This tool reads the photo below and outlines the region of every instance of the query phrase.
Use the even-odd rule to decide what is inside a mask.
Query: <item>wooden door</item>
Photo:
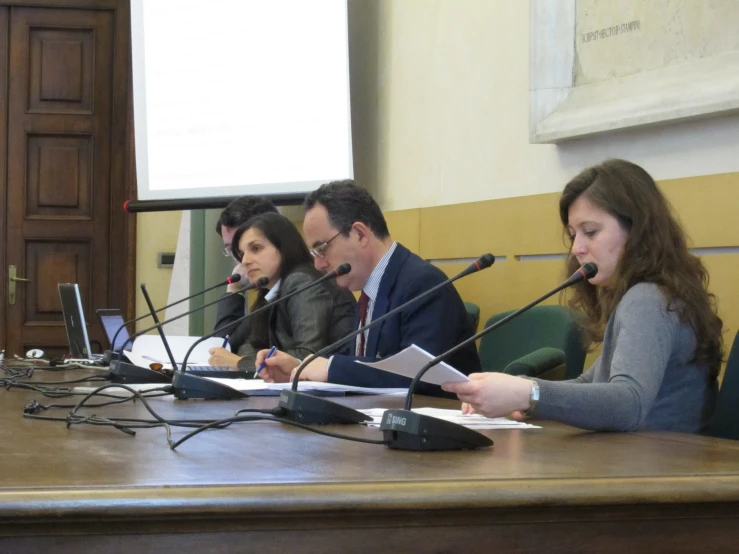
[[[50,9],[11,6],[3,9],[10,37],[7,43],[7,167],[5,285],[5,348],[12,354],[36,346],[55,356],[68,351],[57,285],[62,282],[79,283],[88,329],[94,352],[104,340],[94,313],[96,308],[119,307],[130,314],[130,303],[126,295],[134,282],[122,287],[111,282],[119,279],[131,257],[131,235],[120,226],[121,187],[125,180],[116,178],[112,170],[126,165],[121,155],[112,162],[114,145],[125,146],[127,111],[119,89],[128,90],[128,74],[116,73],[115,34],[122,28],[113,9]],[[14,265],[17,275],[30,281],[16,281],[15,301],[11,303],[9,269]]]

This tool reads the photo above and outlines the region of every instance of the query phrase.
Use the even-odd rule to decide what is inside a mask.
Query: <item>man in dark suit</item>
[[[227,258],[232,258],[231,243],[236,230],[254,216],[264,213],[271,212],[277,213],[277,209],[267,198],[255,196],[243,196],[235,199],[228,204],[221,214],[216,225],[216,231],[223,241],[224,247],[223,253]],[[234,294],[224,297],[217,305],[215,330],[244,316],[247,308],[244,296]],[[233,272],[241,275],[242,279],[237,283],[227,285],[226,293],[240,292],[249,282],[245,271],[239,260],[234,260],[236,264]],[[217,334],[223,336],[230,333],[229,329]]]
[[[351,263],[351,272],[337,278],[337,284],[353,291],[361,291],[354,329],[366,324],[447,279],[442,271],[417,256],[391,238],[384,218],[378,205],[368,192],[351,181],[340,181],[324,185],[306,197],[303,230],[318,270],[330,270],[344,263]],[[393,355],[414,344],[437,356],[475,333],[461,299],[454,286],[448,285],[357,337],[353,355],[335,355],[330,358],[319,358],[310,363],[300,375],[305,379],[368,387],[407,387],[411,381],[407,378],[358,364],[356,360],[373,361]],[[300,361],[281,352],[266,360],[264,379],[270,381],[287,381]],[[447,362],[465,374],[481,370],[476,347],[472,344],[454,354]],[[418,392],[424,394],[443,394],[439,387],[421,383]],[[257,364],[262,362],[267,351],[261,351],[257,357]]]

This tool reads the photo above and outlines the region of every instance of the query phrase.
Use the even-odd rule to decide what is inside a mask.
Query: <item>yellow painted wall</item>
[[[140,316],[148,312],[147,307],[139,287],[140,283],[145,283],[154,305],[160,307],[166,305],[172,272],[172,269],[157,268],[157,252],[175,252],[176,248],[182,212],[176,212],[142,213],[137,214],[137,234],[136,301],[136,315]],[[138,329],[144,329],[139,325]]]

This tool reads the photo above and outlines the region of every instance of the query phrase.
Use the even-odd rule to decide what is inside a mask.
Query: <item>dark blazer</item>
[[[353,323],[356,302],[354,296],[348,290],[340,288],[330,279],[272,307],[269,311],[269,343],[280,350],[300,359],[303,359],[351,332]],[[242,358],[237,367],[249,371],[253,370],[257,351],[248,341],[250,320],[246,319],[230,336],[229,342],[233,351],[237,351]],[[317,274],[312,268],[298,267],[282,279],[277,297],[273,302],[289,294],[315,280]],[[343,351],[349,351],[347,346]]]
[[[407,387],[411,379],[358,364],[355,360],[372,361],[394,355],[414,343],[434,355],[441,354],[474,334],[462,300],[454,287],[450,284],[403,310],[398,314],[370,329],[363,359],[349,355],[334,355],[329,368],[329,382],[366,387]],[[372,314],[373,320],[447,279],[442,271],[398,244],[390,259],[382,278]],[[464,374],[480,371],[480,362],[475,345],[471,344],[452,355],[446,362]],[[449,396],[437,386],[419,382],[417,392],[421,394]],[[359,315],[357,309],[353,329],[358,329]]]
[[[218,329],[233,322],[247,314],[246,297],[242,294],[236,294],[226,293],[221,296],[220,301],[216,304],[217,308],[216,322],[214,326],[214,330]],[[230,327],[226,329],[214,334],[214,336],[224,337],[234,331]]]

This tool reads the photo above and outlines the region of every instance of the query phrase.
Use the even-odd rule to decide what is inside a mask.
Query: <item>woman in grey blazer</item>
[[[225,366],[251,371],[255,369],[256,353],[261,349],[274,347],[302,359],[346,335],[352,331],[356,300],[350,292],[337,286],[334,281],[330,280],[315,286],[245,320],[229,335],[230,352],[224,348],[211,348],[209,364],[219,366]],[[265,276],[269,280],[265,288],[260,289],[256,300],[250,309],[254,311],[304,286],[320,277],[321,273],[314,268],[312,257],[299,232],[288,219],[278,213],[265,213],[253,217],[237,230],[233,237],[232,248],[234,256],[241,261],[251,283]]]

